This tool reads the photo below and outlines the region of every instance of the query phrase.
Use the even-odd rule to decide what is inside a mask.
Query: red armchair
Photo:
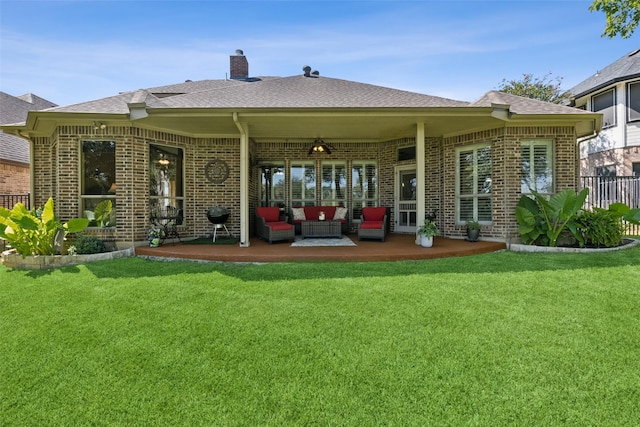
[[[256,210],[256,230],[259,237],[269,242],[286,240],[291,241],[295,241],[295,230],[293,226],[285,221],[280,221],[280,211],[278,207],[258,207]]]
[[[358,239],[361,240],[365,238],[370,239],[380,239],[383,243],[387,232],[387,208],[383,207],[363,207],[362,209],[361,222],[358,228]]]

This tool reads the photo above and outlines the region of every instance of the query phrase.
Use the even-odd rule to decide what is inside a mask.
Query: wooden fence
[[[585,208],[589,209],[596,207],[607,209],[610,204],[618,202],[623,203],[632,208],[640,208],[640,176],[619,176],[615,177],[603,176],[586,176],[581,178],[581,184],[582,188],[589,187],[589,194],[585,203]],[[632,235],[640,235],[640,226],[627,224],[627,234]]]

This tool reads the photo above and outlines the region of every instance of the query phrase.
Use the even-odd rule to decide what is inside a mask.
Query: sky
[[[465,101],[473,101],[488,91],[497,89],[503,80],[519,80],[526,72],[538,77],[561,78],[562,89],[569,89],[621,57],[640,47],[640,29],[629,39],[602,37],[605,21],[604,13],[588,11],[591,0],[493,1],[489,0],[405,1],[384,0],[298,1],[190,1],[152,0],[68,1],[0,0],[0,90],[14,96],[33,93],[59,105],[67,105],[110,96],[123,92],[192,80],[225,79],[229,72],[229,56],[240,48],[248,58],[250,76],[289,76],[301,74],[303,66],[309,65],[323,76],[383,86]]]

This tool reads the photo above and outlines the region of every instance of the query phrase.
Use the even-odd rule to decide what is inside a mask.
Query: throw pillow
[[[292,208],[293,216],[294,221],[302,221],[306,220],[306,218],[305,213],[303,208]]]
[[[337,207],[333,218],[335,220],[342,220],[346,219],[347,209],[348,208],[342,207]]]

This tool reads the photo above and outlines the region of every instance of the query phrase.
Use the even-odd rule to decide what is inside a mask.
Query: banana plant
[[[582,208],[588,194],[589,188],[585,188],[577,194],[572,190],[568,189],[554,195],[547,199],[539,193],[532,191],[533,199],[525,195],[522,196],[516,209],[516,216],[519,226],[519,232],[524,242],[528,244],[538,244],[547,246],[556,247],[559,238],[564,231],[568,230],[578,241],[583,246],[584,238],[577,228],[576,219],[578,214]]]
[[[65,234],[81,232],[88,226],[89,220],[85,218],[78,218],[72,219],[65,223],[60,223],[55,215],[53,198],[49,198],[43,208],[37,211],[30,211],[21,203],[17,203],[12,209],[0,208],[0,237],[7,241],[15,251],[24,257],[31,255],[55,255],[54,241],[57,231],[62,230]]]

